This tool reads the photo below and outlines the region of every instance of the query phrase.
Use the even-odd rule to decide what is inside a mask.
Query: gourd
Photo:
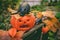
[[[22,17],[21,17],[18,19],[15,18],[15,16],[12,16],[10,22],[12,26],[12,28],[8,31],[10,36],[13,37],[16,35],[17,31],[24,31],[22,32],[26,31],[25,32],[29,30],[34,27],[35,21],[35,17],[31,15],[26,15]],[[14,33],[13,34],[13,32],[14,32]]]

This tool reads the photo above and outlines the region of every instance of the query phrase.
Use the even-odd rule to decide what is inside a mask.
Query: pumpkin
[[[51,28],[52,26],[53,28],[53,22],[51,22],[51,21],[47,19],[42,22],[45,23],[47,25],[42,28],[42,31],[44,34],[48,32]]]
[[[35,17],[33,16],[26,16],[22,17],[19,17],[21,18],[17,19],[14,17],[11,18],[11,23],[12,27],[16,28],[18,30],[22,31],[26,31],[33,27],[35,23]]]
[[[49,31],[49,28],[47,26],[42,28],[42,33],[45,34]]]
[[[58,19],[55,16],[51,18],[51,17],[48,18],[47,19],[45,18],[45,20],[43,21],[46,25],[49,25],[47,27],[49,27],[49,29],[54,32],[56,32],[57,30],[60,27],[60,25],[59,25],[60,23],[59,23]],[[50,27],[49,26],[50,26]]]
[[[12,16],[10,21],[12,26],[12,27],[8,32],[11,37],[14,37],[16,35],[17,31],[21,31],[25,32],[32,28],[33,26],[34,28],[35,21],[35,17],[31,15],[26,15],[24,16],[17,19],[16,20],[15,16]],[[14,32],[14,33],[13,34],[13,32]]]

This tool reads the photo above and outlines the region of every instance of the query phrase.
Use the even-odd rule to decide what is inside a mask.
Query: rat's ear
[[[12,13],[12,14],[17,13],[17,11],[10,8],[8,8],[8,11]]]
[[[11,28],[8,32],[8,34],[12,37],[14,37],[16,34],[17,30],[15,28]]]

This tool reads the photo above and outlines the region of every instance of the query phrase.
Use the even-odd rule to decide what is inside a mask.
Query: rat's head
[[[18,13],[21,15],[19,16],[24,16],[25,14],[29,14],[30,10],[30,5],[27,3],[25,2],[21,4],[18,10]]]

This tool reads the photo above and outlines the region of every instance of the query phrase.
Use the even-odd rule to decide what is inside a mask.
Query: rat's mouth
[[[29,26],[27,25],[23,24],[25,25],[20,26],[20,28],[27,28]]]

